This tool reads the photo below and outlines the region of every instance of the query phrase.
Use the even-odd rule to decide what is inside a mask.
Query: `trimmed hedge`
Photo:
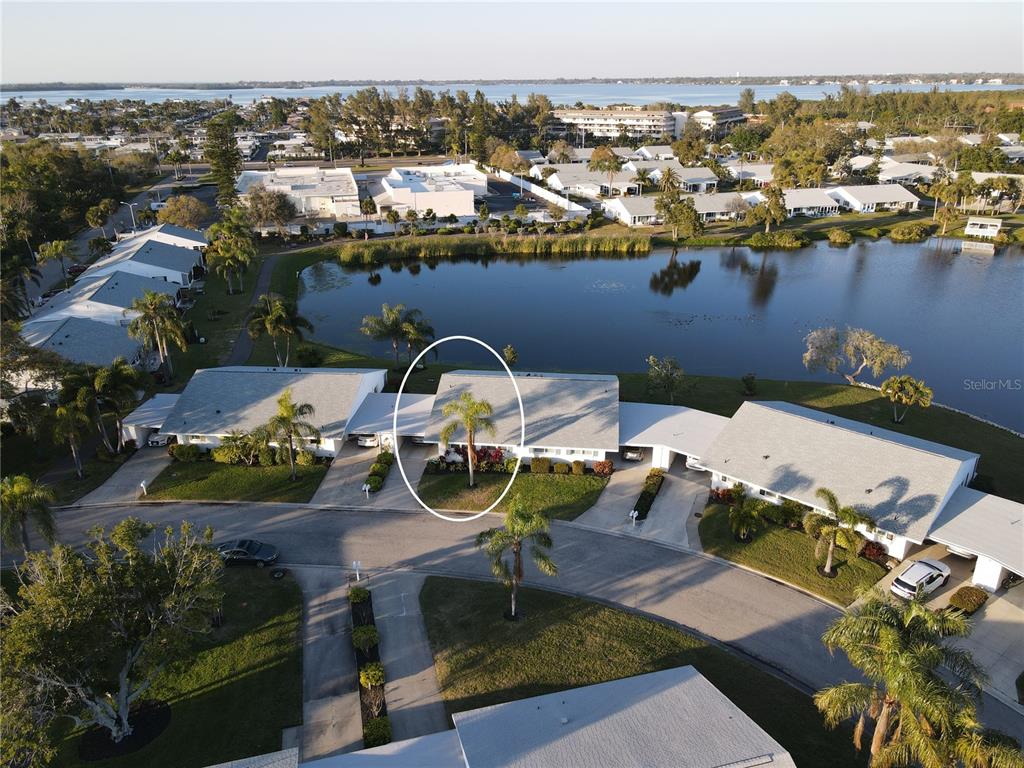
[[[365,749],[384,745],[390,743],[392,739],[392,731],[390,721],[386,715],[368,720],[364,725],[363,730],[363,740]]]
[[[645,479],[641,493],[633,507],[633,508],[638,513],[637,520],[645,520],[653,503],[664,482],[664,470],[657,468],[652,468]]]
[[[200,450],[198,446],[191,444],[174,444],[171,449],[171,454],[174,460],[185,463],[189,463],[198,461],[200,457]]]
[[[352,640],[354,647],[366,653],[380,642],[379,632],[374,625],[356,626],[352,632]]]
[[[581,460],[574,460],[571,466],[573,475],[581,475],[585,474],[585,462]]]
[[[600,477],[610,477],[613,471],[613,462],[610,460],[601,460],[593,463],[593,468],[594,474]]]
[[[570,465],[564,462],[558,462],[553,465],[554,473],[560,475],[569,474],[570,470]]]
[[[961,610],[967,615],[971,615],[981,608],[988,599],[988,593],[984,590],[978,587],[970,585],[965,585],[956,590],[950,597],[949,602],[950,607]]]
[[[375,493],[379,491],[382,488],[384,481],[380,476],[375,475],[371,475],[367,478],[367,482],[370,492]]]
[[[551,470],[552,463],[550,458],[542,457],[536,457],[531,459],[530,465],[530,470],[531,474],[548,474]]]
[[[357,587],[351,587],[349,591],[349,603],[356,604],[364,603],[369,600],[370,594],[369,590],[365,588],[356,586]]]

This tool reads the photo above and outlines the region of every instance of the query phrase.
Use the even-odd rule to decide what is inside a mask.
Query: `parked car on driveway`
[[[253,539],[242,539],[224,542],[218,545],[217,549],[226,565],[251,564],[261,567],[274,563],[279,558],[279,552],[276,547]]]
[[[891,592],[899,597],[906,599],[911,599],[918,595],[924,596],[929,594],[948,583],[951,572],[950,568],[940,561],[927,559],[923,560],[911,561],[903,571],[892,581]]]
[[[638,462],[643,461],[645,453],[644,448],[625,446],[620,449],[620,455],[624,461]]]
[[[173,442],[176,442],[176,436],[169,434],[154,433],[147,439],[147,446],[152,447],[161,447],[166,446]]]
[[[375,435],[361,435],[357,437],[357,444],[359,447],[370,448],[374,448],[379,446],[379,436]]]

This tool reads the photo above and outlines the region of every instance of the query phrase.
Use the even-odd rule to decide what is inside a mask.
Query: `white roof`
[[[729,212],[732,204],[738,200],[742,202],[746,201],[742,194],[735,192],[723,192],[719,193],[713,193],[697,194],[690,196],[698,213],[705,214],[716,214]]]
[[[236,182],[236,189],[241,196],[247,194],[253,186],[262,185],[269,190],[280,191],[297,198],[322,197],[354,198],[358,196],[358,186],[350,168],[284,167],[269,171],[246,170],[241,173]]]
[[[165,420],[173,410],[179,398],[179,394],[167,394],[159,393],[143,403],[122,420],[125,426],[137,426],[160,430]]]
[[[619,444],[625,446],[648,447],[665,446],[678,453],[693,457],[701,457],[730,420],[726,417],[682,406],[619,402]]]
[[[324,439],[344,436],[360,388],[364,386],[364,377],[385,372],[371,369],[293,368],[276,368],[252,366],[236,366],[198,370],[186,386],[174,408],[164,421],[162,431],[173,434],[223,435],[235,430],[249,432],[267,423],[277,412],[276,400],[286,388],[291,388],[293,402],[313,404],[314,412],[307,420],[320,430]]]
[[[822,503],[814,494],[822,486],[834,491],[842,504],[855,506],[873,517],[880,528],[921,543],[944,504],[957,485],[972,476],[979,455],[785,402],[751,401],[743,403],[700,460],[710,470],[780,494],[820,509]]]
[[[879,184],[877,185],[866,185],[844,186],[835,188],[835,193],[843,192],[860,204],[883,203],[890,203],[894,202],[903,203],[914,203],[919,202],[919,198],[899,184]]]
[[[605,202],[605,208],[620,208],[626,212],[629,216],[654,216],[658,215],[655,208],[656,196],[620,196]]]
[[[751,179],[766,180],[770,181],[773,177],[774,163],[740,163],[737,159],[724,164],[732,176],[738,180]]]
[[[249,757],[210,766],[206,768],[298,768],[299,764],[298,747],[285,750]]]
[[[381,746],[332,756],[302,763],[302,768],[465,768],[458,732],[454,730],[445,730],[423,736],[394,742]]]
[[[462,712],[452,715],[468,768],[534,768],[538,766],[582,766],[626,768],[722,768],[726,766],[771,766],[775,768],[796,768],[790,754],[690,665]]]
[[[35,347],[54,352],[73,362],[85,365],[106,366],[119,356],[131,363],[139,354],[141,343],[129,336],[126,326],[102,322],[91,318],[62,316],[54,320],[42,320],[26,324],[23,331],[25,341]]]
[[[1015,573],[1024,574],[1024,505],[1013,501],[965,487],[956,489],[948,503],[939,515],[928,535],[933,540],[990,558]]]
[[[522,398],[526,424],[526,446],[618,451],[618,379],[615,375],[527,372],[512,372]],[[450,419],[443,416],[443,407],[468,391],[478,400],[484,400],[492,404],[495,435],[479,434],[476,439],[480,444],[499,445],[516,445],[520,443],[521,417],[513,383],[504,371],[455,370],[441,376],[425,437],[438,443],[440,431]],[[451,442],[464,442],[465,436],[460,426]]]
[[[784,195],[785,205],[787,209],[815,207],[835,208],[837,205],[836,201],[827,194],[823,189],[817,188],[801,188],[799,189],[790,189],[784,190]]]
[[[916,163],[904,162],[890,162],[881,167],[878,176],[879,180],[915,179],[919,178],[930,180],[939,169],[935,166]]]
[[[393,424],[393,415],[397,397],[397,393],[369,393],[349,422],[347,430],[350,434],[366,434],[391,433]],[[424,436],[435,396],[431,395],[402,393],[397,429],[400,436]]]

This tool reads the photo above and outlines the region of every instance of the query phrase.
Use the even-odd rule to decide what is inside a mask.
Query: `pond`
[[[421,309],[440,336],[459,334],[476,336],[498,349],[510,343],[518,350],[521,370],[644,371],[647,355],[674,355],[688,373],[737,377],[753,371],[761,378],[830,380],[830,373],[806,371],[801,361],[804,336],[813,328],[831,325],[865,327],[911,351],[913,359],[906,372],[928,381],[938,401],[1018,429],[1024,428],[1021,385],[1024,378],[1024,255],[1019,248],[1001,250],[994,256],[951,252],[950,244],[895,245],[888,241],[862,242],[841,250],[822,243],[800,251],[756,253],[744,248],[716,248],[659,250],[640,258],[521,260],[515,257],[432,263],[396,263],[371,271],[320,262],[301,273],[299,310],[315,324],[314,340],[345,349],[387,357],[391,345],[374,342],[358,331],[363,315],[379,313],[382,302]],[[467,347],[441,352],[445,362],[494,365]]]

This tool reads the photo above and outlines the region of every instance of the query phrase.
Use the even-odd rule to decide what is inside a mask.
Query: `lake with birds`
[[[389,263],[374,269],[321,262],[301,272],[298,310],[316,326],[312,339],[340,348],[385,357],[391,355],[390,343],[373,341],[358,330],[364,315],[379,314],[382,302],[420,309],[439,337],[458,334],[478,337],[498,350],[510,343],[518,350],[520,370],[611,372],[644,371],[647,355],[674,356],[689,373],[738,377],[753,371],[759,378],[843,381],[825,371],[808,372],[803,365],[804,338],[811,329],[826,326],[866,328],[911,352],[912,360],[904,372],[926,380],[938,401],[1021,431],[1024,425],[1024,253],[1020,248],[1001,248],[994,256],[955,252],[953,240],[911,244],[859,240],[849,248],[834,248],[821,241],[799,251],[758,253],[740,246],[656,251],[641,257],[487,257]],[[485,351],[441,346],[441,360],[450,363],[494,366]],[[861,380],[877,384],[868,373]]]
[[[746,84],[713,84],[635,82],[597,82],[532,83],[528,82],[479,84],[470,82],[422,86],[434,92],[465,90],[471,94],[478,89],[491,101],[505,101],[516,95],[522,102],[529,93],[545,94],[554,105],[572,105],[578,101],[597,106],[616,104],[642,105],[666,102],[688,105],[735,104]],[[46,90],[15,90],[0,88],[0,97],[5,101],[12,98],[27,104],[42,99],[51,104],[61,104],[73,99],[99,101],[113,99],[130,99],[153,103],[168,100],[229,100],[239,105],[248,105],[263,97],[290,98],[317,98],[335,93],[345,97],[367,85],[334,86],[231,88],[158,88],[145,87],[93,89],[73,88]],[[811,85],[787,85],[772,83],[751,85],[758,99],[771,99],[786,90],[801,99],[815,100],[839,93],[840,86],[834,82]],[[950,91],[991,90],[1015,90],[1024,86],[997,84],[929,84],[890,83],[868,85],[872,92],[896,91],[923,92],[935,89]],[[415,86],[389,85],[376,86],[395,94],[399,87],[406,87],[411,93]]]

